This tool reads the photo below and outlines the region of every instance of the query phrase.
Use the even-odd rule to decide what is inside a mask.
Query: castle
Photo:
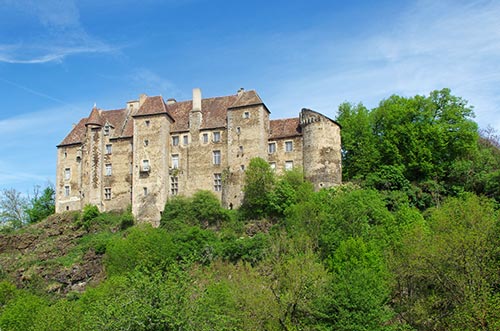
[[[226,208],[238,207],[242,201],[245,169],[252,158],[259,157],[266,159],[277,174],[297,166],[302,168],[306,177],[318,189],[341,183],[340,127],[336,122],[317,112],[303,108],[298,118],[270,120],[270,112],[256,92],[241,89],[234,95],[202,99],[200,89],[193,89],[193,100],[178,102],[174,99],[165,100],[160,96],[140,95],[139,100],[129,101],[123,109],[105,111],[94,107],[87,118],[82,119],[58,146],[56,185],[56,212],[82,209],[85,204],[94,204],[102,211],[123,209],[131,204],[133,214],[140,220],[158,225],[166,200],[175,195],[191,195],[198,190],[209,190],[215,193]]]

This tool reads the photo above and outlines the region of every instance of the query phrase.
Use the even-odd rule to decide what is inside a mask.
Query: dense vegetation
[[[0,330],[496,330],[500,329],[500,145],[495,132],[479,133],[466,102],[444,90],[433,92],[427,97],[406,98],[394,96],[381,102],[379,107],[369,110],[361,105],[342,104],[337,119],[343,128],[344,185],[315,192],[297,168],[278,177],[263,159],[253,159],[246,171],[245,199],[240,210],[224,210],[211,192],[201,191],[189,198],[177,197],[167,202],[159,228],[143,225],[130,226],[134,219],[129,212],[116,217],[114,231],[98,232],[99,226],[109,218],[89,205],[74,221],[74,226],[87,232],[85,248],[102,255],[106,278],[81,292],[50,294],[39,288],[16,286],[8,275],[0,273]]]

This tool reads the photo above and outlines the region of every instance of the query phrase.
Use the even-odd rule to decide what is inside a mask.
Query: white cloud
[[[21,115],[0,120],[0,139],[2,143],[0,147],[0,189],[14,187],[21,191],[29,191],[35,184],[44,185],[48,181],[55,182],[56,145],[61,142],[71,129],[70,123],[76,123],[79,119],[88,115],[89,107],[77,105],[75,106],[64,106]]]
[[[31,18],[35,23],[31,30],[24,27],[13,27],[18,32],[12,35],[13,39],[6,43],[0,45],[0,62],[10,63],[31,64],[62,61],[66,56],[84,53],[105,53],[114,52],[118,49],[88,34],[80,22],[79,12],[75,0],[34,0],[18,1],[0,0],[0,4],[5,12],[18,11]]]
[[[274,97],[276,105],[280,108],[295,111],[301,106],[315,107],[319,110],[334,113],[340,103],[344,101],[356,102],[362,101],[370,107],[376,106],[377,102],[394,94],[409,96],[417,94],[428,94],[431,90],[449,87],[455,95],[461,96],[475,106],[476,119],[482,128],[490,124],[500,130],[500,35],[500,3],[495,1],[435,1],[423,0],[417,2],[410,8],[392,21],[388,21],[382,33],[358,39],[354,45],[352,41],[341,41],[328,39],[318,40],[313,50],[318,54],[323,53],[321,64],[300,79],[285,82]],[[295,95],[294,101],[290,99],[289,95]]]

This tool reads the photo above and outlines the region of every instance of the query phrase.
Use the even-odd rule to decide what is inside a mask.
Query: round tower
[[[326,187],[329,187],[341,183],[342,176],[341,165],[341,150],[340,125],[331,119],[321,114],[309,109],[303,108],[300,114],[300,121],[303,137],[303,163],[305,178],[313,183],[316,190]]]

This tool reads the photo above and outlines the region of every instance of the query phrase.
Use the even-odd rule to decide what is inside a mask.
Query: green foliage
[[[213,226],[220,227],[223,222],[229,220],[229,215],[227,211],[221,207],[219,199],[211,192],[202,190],[196,192],[193,196],[189,198],[181,196],[176,196],[167,202],[161,217],[160,227],[173,231],[177,230],[187,225],[193,226],[200,225],[204,227]]]
[[[0,329],[8,331],[28,330],[32,330],[34,331],[33,324],[39,313],[41,311],[47,307],[47,302],[40,297],[23,291],[19,291],[16,296],[5,305],[0,316]]]
[[[264,258],[266,252],[269,248],[270,244],[270,239],[268,235],[261,233],[259,233],[252,237],[239,237],[241,238],[234,237],[226,240],[221,243],[221,256],[226,259],[234,263],[241,261],[248,262],[255,265]]]
[[[245,219],[259,219],[265,217],[269,214],[269,207],[271,199],[271,195],[274,188],[275,182],[274,174],[267,161],[261,158],[252,158],[245,173],[244,196],[240,210]]]
[[[385,265],[385,261],[379,252],[370,247],[360,238],[351,238],[342,242],[332,257],[328,262],[333,271],[332,292],[330,304],[330,308],[334,330],[389,330],[393,327],[388,326],[387,322],[391,319],[393,314],[388,306],[390,290],[390,275]]]
[[[287,171],[277,179],[276,184],[271,193],[270,191],[268,213],[274,217],[282,217],[285,215],[286,209],[306,198],[313,192],[313,185],[309,182],[305,181],[303,173],[300,169],[294,168],[294,169]]]
[[[34,196],[30,200],[29,205],[25,211],[28,217],[29,223],[35,223],[40,221],[46,218],[51,215],[55,212],[55,189],[51,186],[47,186],[39,197],[38,191],[38,187],[35,188],[35,192]]]
[[[495,289],[500,282],[500,268],[498,262],[500,242],[500,219],[491,200],[467,194],[460,198],[449,198],[441,206],[430,211],[428,225],[416,223],[414,227],[408,229],[391,265],[397,278],[396,307],[410,324],[418,328],[431,329],[447,329],[486,330],[488,325],[498,324],[498,293]]]
[[[100,214],[98,207],[94,205],[88,204],[86,205],[85,205],[80,216],[80,217],[77,222],[77,226],[82,227],[87,231],[89,231],[93,223],[97,218]]]
[[[26,198],[22,196],[20,192],[19,192],[14,189],[5,189],[0,192],[0,223],[2,226],[2,228],[9,229],[17,229],[23,226],[26,222],[26,215],[25,211],[28,204]]]

